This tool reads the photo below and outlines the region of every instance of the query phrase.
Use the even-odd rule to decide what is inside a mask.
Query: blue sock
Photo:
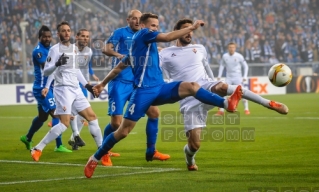
[[[155,146],[157,138],[158,128],[158,118],[148,118],[148,120],[146,126],[147,144],[147,148],[146,153],[149,154],[154,154],[155,150]]]
[[[224,101],[225,99],[214,93],[208,91],[202,88],[200,88],[196,93],[194,97],[200,101],[206,104],[217,106],[223,108],[224,108]]]
[[[107,136],[103,142],[103,144],[102,145],[94,155],[94,157],[98,160],[99,160],[106,154],[107,154],[110,149],[114,147],[113,146],[118,142],[114,137],[114,134],[113,132]]]
[[[42,127],[43,123],[44,122],[40,121],[38,116],[34,118],[32,122],[31,127],[30,127],[28,132],[26,136],[28,141],[30,142],[32,139],[35,132],[36,132]]]
[[[61,136],[63,135],[59,135],[56,139],[56,145],[57,149],[61,144],[62,146],[62,140]],[[57,118],[52,118],[52,127],[58,124],[59,123],[59,119]]]
[[[105,140],[108,135],[115,131],[111,125],[109,122],[108,126],[107,124],[104,130],[103,141]]]

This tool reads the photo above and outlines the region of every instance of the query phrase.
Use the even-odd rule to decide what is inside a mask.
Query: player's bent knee
[[[182,82],[180,85],[180,90],[178,91],[185,92],[189,93],[186,95],[195,95],[197,91],[200,87],[200,85],[198,83],[194,82]]]
[[[38,116],[40,121],[43,122],[47,121],[49,114],[42,112],[41,114],[40,112]]]
[[[120,125],[120,122],[111,122],[111,125],[114,130],[118,129]]]
[[[219,83],[211,88],[211,92],[218,94],[220,96],[226,96],[227,94],[228,84],[220,82],[221,83]]]
[[[158,118],[160,114],[160,112],[159,108],[155,106],[151,106],[146,113],[149,118]]]
[[[47,121],[48,117],[49,116],[38,115],[40,116],[38,116],[40,121],[43,122]]]

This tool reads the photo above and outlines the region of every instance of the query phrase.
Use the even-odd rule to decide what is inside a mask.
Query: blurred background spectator
[[[229,42],[237,42],[237,51],[243,54],[248,63],[270,64],[276,62],[296,63],[301,62],[318,62],[319,40],[319,0],[313,0],[98,0],[121,16],[115,23],[110,15],[88,9],[84,11],[76,6],[72,0],[0,0],[0,39],[1,43],[0,50],[0,70],[8,69],[13,70],[21,69],[22,63],[22,51],[26,51],[28,66],[28,70],[32,71],[32,65],[31,53],[38,41],[38,29],[43,25],[47,25],[51,28],[53,37],[52,45],[58,42],[56,31],[57,24],[63,20],[69,21],[73,33],[81,28],[86,28],[91,31],[92,46],[97,42],[105,42],[113,30],[126,25],[127,12],[132,9],[138,9],[144,12],[152,12],[158,14],[160,22],[159,31],[164,32],[171,31],[176,21],[182,18],[201,19],[206,21],[206,26],[196,31],[192,42],[204,44],[208,52],[208,59],[211,64],[218,64],[222,55],[227,51],[226,47]],[[101,54],[101,50],[95,47],[94,52],[93,66],[97,68],[104,68],[108,66],[109,58]],[[26,29],[26,50],[22,50],[21,31],[19,24],[23,20],[30,22]],[[176,43],[161,43],[157,46],[166,47]],[[77,0],[78,3],[85,0]]]

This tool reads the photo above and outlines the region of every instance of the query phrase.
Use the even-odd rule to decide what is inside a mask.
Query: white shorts
[[[74,88],[76,87],[66,86],[57,86],[55,87],[54,88],[54,95],[56,103],[56,107],[55,114],[58,115],[67,114],[74,115],[78,114],[78,112],[82,111],[87,108],[91,106],[87,99],[84,95],[80,87]]]
[[[216,106],[205,104],[203,103],[193,97],[187,97],[182,100],[178,101],[180,102],[180,111],[183,115],[184,121],[184,127],[186,132],[193,129],[198,128],[206,127],[206,123],[208,111],[215,107]],[[198,82],[201,86],[203,88],[209,91],[211,91],[211,87],[212,87],[219,83],[224,81],[215,81],[203,80],[199,82]]]

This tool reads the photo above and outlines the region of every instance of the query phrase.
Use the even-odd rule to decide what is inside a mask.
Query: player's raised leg
[[[289,109],[288,108],[285,104],[277,102],[278,101],[273,101],[266,99],[259,95],[254,93],[251,91],[247,89],[242,89],[243,94],[242,97],[246,99],[254,102],[272,110],[274,110],[281,114],[285,114],[284,115],[288,114]],[[237,86],[235,85],[229,85],[221,82],[211,88],[211,91],[220,95],[223,96],[226,94],[229,95],[234,93],[236,89]]]
[[[234,112],[236,110],[239,100],[241,100],[242,94],[242,89],[241,85],[234,86],[234,89],[230,97],[226,99],[223,98],[218,95],[201,88],[199,84],[195,82],[181,82],[178,88],[178,93],[180,98],[184,98],[190,96],[192,96],[203,103],[210,105],[213,105],[218,107],[223,108],[230,112]]]

